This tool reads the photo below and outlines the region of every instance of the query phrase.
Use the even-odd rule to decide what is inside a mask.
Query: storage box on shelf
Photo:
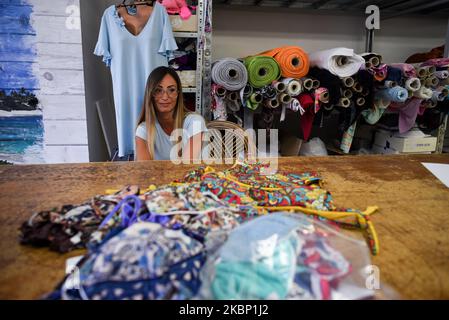
[[[198,20],[197,15],[191,15],[189,19],[185,20],[181,19],[182,18],[178,15],[170,15],[170,20],[172,27],[173,32],[197,32],[198,30]]]
[[[437,142],[437,138],[429,135],[424,135],[418,130],[411,130],[408,134],[404,135],[384,130],[378,129],[376,133],[373,147],[373,151],[383,153],[428,153],[436,151]]]

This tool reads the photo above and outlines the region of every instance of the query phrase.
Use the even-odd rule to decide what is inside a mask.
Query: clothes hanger
[[[154,0],[146,1],[133,1],[127,5],[126,0],[123,0],[121,4],[117,4],[116,6],[116,10],[117,9],[121,7],[125,7],[129,15],[134,16],[137,14],[137,6],[139,5],[143,5],[152,6],[154,2]]]
[[[144,1],[133,1],[127,5],[126,0],[123,0],[121,4],[117,4],[116,7],[116,8],[123,7],[134,7],[141,5],[145,5],[152,6],[154,2],[154,0]]]

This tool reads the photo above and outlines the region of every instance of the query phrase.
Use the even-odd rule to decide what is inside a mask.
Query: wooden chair
[[[249,158],[257,156],[257,149],[253,137],[249,136],[241,126],[229,121],[211,121],[206,124],[209,132],[209,155],[211,159],[230,159],[234,162],[237,160],[246,160]]]

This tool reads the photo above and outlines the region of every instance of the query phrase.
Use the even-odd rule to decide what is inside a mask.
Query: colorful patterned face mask
[[[205,259],[204,246],[199,242],[180,231],[166,229],[158,224],[143,222],[138,222],[124,230],[89,254],[79,267],[79,289],[71,289],[66,279],[60,289],[62,299],[104,299],[108,300],[123,299],[188,299],[195,295],[200,285],[199,271]]]
[[[343,227],[363,230],[373,254],[377,254],[379,250],[377,235],[369,216],[378,210],[375,206],[369,207],[364,211],[337,207],[333,202],[331,195],[327,190],[323,189],[321,180],[316,173],[306,173],[298,174],[277,172],[279,173],[271,175],[265,175],[261,173],[264,165],[251,165],[244,163],[238,163],[231,168],[222,172],[215,171],[212,167],[200,168],[189,173],[180,181],[192,183],[200,183],[200,191],[209,191],[213,193],[220,199],[234,206],[252,208],[241,214],[243,219],[252,217],[270,212],[284,211],[298,212],[315,216],[332,221]]]

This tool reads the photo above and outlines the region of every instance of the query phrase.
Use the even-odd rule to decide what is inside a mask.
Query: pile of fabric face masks
[[[287,173],[266,174],[269,165],[238,163],[225,171],[217,171],[210,167],[201,167],[188,173],[177,181],[159,187],[151,186],[143,191],[133,185],[107,195],[98,196],[78,206],[63,206],[62,209],[36,213],[22,225],[21,243],[49,247],[54,250],[65,252],[75,248],[88,247],[88,253],[78,265],[77,288],[72,289],[73,279],[66,278],[49,298],[116,299],[132,298],[153,299],[190,299],[199,291],[198,275],[207,255],[225,242],[228,233],[248,221],[257,220],[264,216],[277,215],[276,211],[289,211],[301,217],[307,215],[319,220],[331,222],[333,226],[361,230],[367,238],[372,254],[377,254],[379,249],[376,233],[369,217],[378,208],[370,207],[364,211],[340,208],[335,205],[329,192],[322,188],[322,182],[316,173]],[[320,298],[330,297],[325,291],[322,295],[315,294],[309,297]],[[286,248],[291,248],[299,249],[286,242]],[[296,254],[290,259],[298,259]]]
[[[206,263],[201,272],[203,281],[199,294],[200,299],[237,299],[241,300],[268,299],[333,299],[337,298],[354,299],[371,296],[369,291],[363,288],[364,283],[363,279],[355,279],[353,274],[349,286],[343,289],[341,285],[345,283],[353,268],[357,270],[369,260],[363,252],[364,244],[347,242],[332,229],[319,222],[296,215],[281,213],[277,213],[255,219],[242,225],[231,232],[227,240],[217,251],[209,255]],[[336,249],[340,240],[339,246],[345,245],[347,252],[352,252],[353,256],[345,256]],[[358,252],[360,260],[354,259]],[[351,290],[359,286],[358,290]]]

